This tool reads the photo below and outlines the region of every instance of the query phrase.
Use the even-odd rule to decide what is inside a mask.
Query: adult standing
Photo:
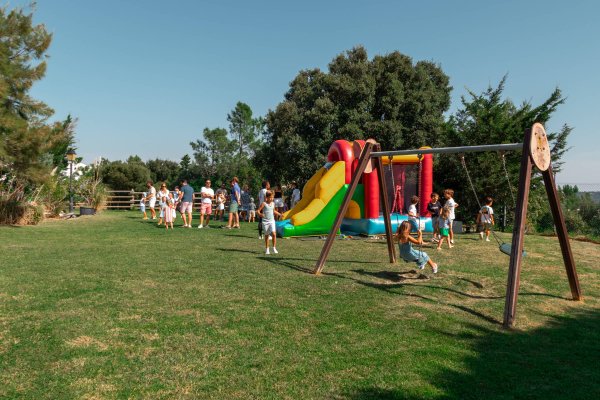
[[[251,195],[248,185],[244,185],[241,192],[241,200],[240,217],[242,221],[246,220],[248,213],[250,203]]]
[[[205,213],[207,218],[206,225],[207,229],[209,226],[210,215],[212,211],[212,202],[214,198],[214,192],[211,188],[211,181],[207,180],[205,183],[205,187],[201,187],[201,195],[200,224],[197,228],[203,228],[203,222]]]
[[[221,187],[217,190],[215,194],[217,199],[222,193],[223,197],[223,198],[227,198],[227,194],[228,194],[225,183],[222,183]],[[220,212],[220,217],[219,221],[223,221],[224,213],[224,202],[222,207],[220,206],[216,207],[214,219],[217,220],[219,212]]]
[[[147,199],[149,203],[149,207],[152,215],[152,219],[156,219],[156,214],[154,209],[156,201],[156,190],[153,186],[153,182],[148,180],[147,185],[148,189],[149,188],[148,192]]]
[[[194,197],[194,189],[189,185],[185,179],[181,183],[181,193],[182,191],[180,211],[184,223],[183,228],[191,228],[192,217],[192,213]],[[186,212],[188,217],[186,220]]]
[[[232,186],[230,198],[229,213],[229,219],[228,226],[224,229],[240,228],[239,223],[239,219],[238,208],[240,201],[240,189],[238,183],[238,178],[234,177],[230,182],[231,186]]]
[[[161,183],[159,190],[157,194],[157,198],[160,202],[165,196],[168,201],[169,198],[168,193],[169,195],[169,191],[166,186],[166,183],[162,182],[164,183]]]
[[[293,209],[300,200],[301,198],[301,194],[297,183],[293,183],[293,187],[294,189],[292,194],[291,205],[291,209]]]
[[[266,180],[262,182],[262,188],[259,192],[258,199],[258,207],[260,207],[265,201],[267,192],[270,187],[270,183]],[[259,214],[258,216],[257,214],[258,225],[259,235],[259,239],[263,240],[263,228],[262,219]]]
[[[280,214],[283,215],[283,205],[284,207],[283,200],[283,193],[281,188],[281,184],[277,183],[275,186],[274,201],[275,210]],[[279,221],[280,217],[278,217]]]

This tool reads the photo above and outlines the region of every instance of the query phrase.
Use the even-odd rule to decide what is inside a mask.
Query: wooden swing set
[[[377,169],[380,194],[383,204],[383,212],[390,264],[396,262],[396,256],[388,202],[387,191],[382,157],[401,155],[415,155],[447,153],[459,153],[464,163],[464,153],[471,152],[497,151],[502,155],[509,150],[522,151],[521,165],[518,186],[512,242],[510,247],[505,243],[500,246],[500,250],[510,254],[510,258],[503,324],[507,327],[513,327],[516,320],[516,312],[520,274],[523,255],[523,242],[525,234],[527,208],[529,197],[532,168],[533,164],[542,174],[559,242],[573,299],[577,301],[583,300],[573,257],[551,167],[550,148],[544,127],[540,123],[536,123],[530,128],[525,130],[523,143],[446,148],[391,151],[382,152],[380,144],[371,139],[367,141],[362,151],[348,189],[320,255],[314,270],[314,274],[320,274],[327,258],[358,183],[363,173]]]

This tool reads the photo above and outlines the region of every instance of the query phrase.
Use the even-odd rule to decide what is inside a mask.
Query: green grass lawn
[[[99,215],[66,221],[50,221],[35,227],[0,227],[0,397],[36,399],[87,398],[343,399],[411,399],[426,398],[493,399],[532,398],[579,399],[600,397],[600,295],[599,276],[600,246],[592,243],[571,242],[585,302],[573,302],[556,238],[527,236],[524,243],[529,254],[523,265],[516,329],[508,331],[501,326],[509,258],[499,252],[496,244],[481,242],[476,235],[461,235],[454,250],[424,249],[440,267],[439,274],[415,273],[413,264],[389,264],[385,240],[336,241],[322,276],[310,274],[325,241],[278,240],[279,255],[264,255],[264,242],[257,239],[256,224],[242,224],[241,230],[158,228],[153,220],[141,220],[138,212],[105,212]]]

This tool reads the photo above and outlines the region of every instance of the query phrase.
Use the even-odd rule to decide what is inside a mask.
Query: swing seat
[[[510,256],[511,254],[511,244],[507,243],[502,243],[499,247],[499,249],[501,252]],[[526,251],[522,251],[522,258],[524,258],[527,254],[527,252]]]

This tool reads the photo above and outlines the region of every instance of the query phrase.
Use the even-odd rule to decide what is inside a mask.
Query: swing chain
[[[513,205],[516,209],[516,203],[512,186],[510,182],[509,175],[507,171],[505,160],[505,151],[499,151],[498,153],[500,154],[502,161],[502,163],[506,178],[508,183],[511,196],[512,197]]]
[[[458,154],[461,158],[462,165],[467,175],[470,185],[480,209],[480,211],[482,207],[471,179],[466,165],[465,158],[465,154],[466,153],[462,152]],[[494,229],[490,229],[493,235],[499,246],[505,242],[495,233]]]
[[[392,160],[393,162],[393,156],[389,155],[391,156],[388,156],[389,163],[388,167],[391,175],[392,180],[392,184],[394,195],[392,211],[392,214],[397,205],[397,188],[395,184],[393,165]],[[397,208],[396,212],[397,220],[397,230],[399,227],[399,219],[398,215],[399,211]]]
[[[421,184],[422,162],[423,156],[422,154],[418,154],[419,163],[418,168],[418,182],[417,191],[419,202],[418,200],[417,206],[418,216],[419,214],[418,225],[419,223],[418,229],[420,232],[421,228],[421,218],[420,207],[421,199],[420,195],[422,191],[421,190]],[[422,258],[422,245],[423,241],[422,236],[422,231],[421,234],[421,238],[419,246],[420,258]]]

